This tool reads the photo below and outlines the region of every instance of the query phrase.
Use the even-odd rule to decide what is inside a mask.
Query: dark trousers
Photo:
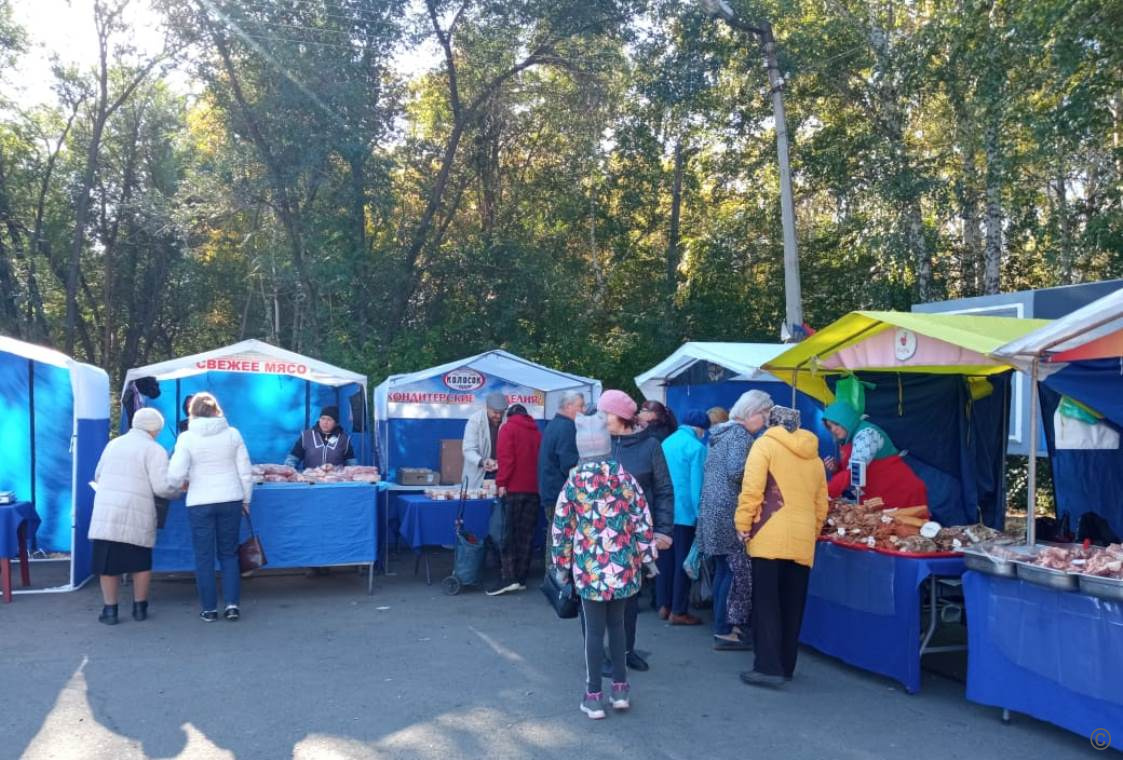
[[[774,560],[753,557],[752,562],[753,634],[756,671],[763,674],[790,677],[794,672],[798,651],[800,631],[807,592],[810,568],[789,560]]]
[[[528,576],[535,531],[539,517],[539,498],[537,494],[529,493],[508,493],[504,500],[506,512],[505,540],[501,560],[503,581],[514,581],[525,584]]]
[[[635,647],[639,606],[639,599],[642,593],[642,587],[641,592],[627,598],[624,605],[624,620],[625,652],[635,652]],[[584,613],[584,605],[579,610],[579,619],[583,635],[585,634],[586,628]]]
[[[732,631],[732,626],[729,622],[728,611],[729,594],[733,578],[726,555],[713,555],[714,567],[713,612],[714,616],[713,631],[714,635],[729,635]]]
[[[632,598],[607,601],[593,601],[582,598],[581,603],[584,625],[584,640],[586,672],[586,689],[589,694],[601,693],[602,683],[603,646],[606,632],[609,640],[609,651],[612,664],[614,682],[621,683],[626,682],[625,629],[624,623],[627,604]]]
[[[196,584],[202,611],[217,610],[217,587],[215,577],[216,554],[220,566],[223,598],[226,605],[240,605],[240,570],[237,550],[242,512],[242,502],[236,501],[192,506],[187,508],[196,565]]]
[[[661,552],[657,561],[659,573],[656,579],[656,603],[659,608],[666,607],[674,614],[681,615],[688,613],[690,585],[691,581],[683,568],[683,564],[693,544],[696,526],[674,524],[672,534],[673,544],[670,550]]]

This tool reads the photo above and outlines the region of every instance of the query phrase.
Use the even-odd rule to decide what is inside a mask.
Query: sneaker
[[[611,704],[614,710],[627,710],[630,706],[630,685],[626,682],[624,683],[612,683]]]
[[[229,605],[225,608],[224,617],[229,621],[237,621],[240,617],[240,611],[238,606],[234,605]]]
[[[200,617],[203,621],[208,623],[217,621],[218,617],[218,613],[217,610],[210,610],[206,611],[202,611],[200,614]]]
[[[485,592],[489,596],[496,596],[511,592],[525,590],[525,587],[521,587],[517,582],[500,580],[497,584]]]
[[[751,645],[743,641],[738,637],[734,635],[726,636],[718,635],[714,635],[714,642],[713,649],[716,651],[751,651]]]
[[[594,694],[586,692],[579,709],[591,719],[597,720],[605,718],[605,713],[602,702],[602,694],[599,692]]]

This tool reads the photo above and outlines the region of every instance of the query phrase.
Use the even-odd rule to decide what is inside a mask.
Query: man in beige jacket
[[[464,461],[463,476],[468,479],[468,489],[480,488],[487,477],[494,478],[498,467],[496,457],[498,432],[507,404],[506,396],[500,392],[493,392],[487,395],[484,408],[472,414],[466,424],[462,447]]]

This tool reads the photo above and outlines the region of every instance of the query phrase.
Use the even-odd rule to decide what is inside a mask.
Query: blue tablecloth
[[[1077,593],[1053,590],[1018,580],[968,572],[963,577],[968,620],[969,644],[967,696],[971,701],[1024,713],[1088,737],[1097,729],[1106,729],[1112,735],[1112,746],[1123,747],[1123,604]]]
[[[27,525],[25,536],[28,542],[35,533],[41,521],[36,512],[32,502],[21,501],[6,505],[0,505],[0,557],[15,558],[19,556],[18,533],[19,526],[26,521]]]
[[[396,495],[400,510],[400,533],[412,549],[418,550],[426,546],[449,546],[455,543],[455,523],[459,500],[431,500],[422,495]],[[464,508],[465,529],[478,536],[486,536],[494,499],[466,500]]]
[[[801,642],[854,666],[889,677],[901,683],[910,694],[920,689],[920,627],[921,583],[930,576],[959,577],[966,568],[961,558],[910,558],[850,549],[826,542],[819,542],[811,575],[801,634]]]
[[[279,484],[268,483],[255,486],[251,513],[254,527],[260,536],[270,568],[322,566],[345,564],[365,564],[378,559],[378,528],[376,522],[376,486],[363,483],[317,484]],[[154,571],[163,572],[194,570],[194,558],[185,504],[182,499],[171,503],[165,528],[157,531],[157,541],[153,554]],[[241,537],[246,538],[249,532],[243,519]]]

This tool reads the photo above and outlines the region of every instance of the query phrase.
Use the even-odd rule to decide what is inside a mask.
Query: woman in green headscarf
[[[866,419],[847,401],[839,400],[828,406],[823,415],[824,422],[831,433],[841,444],[840,452],[841,462],[835,463],[833,459],[826,460],[828,471],[833,473],[829,483],[829,496],[836,499],[851,486],[850,465],[855,462],[866,462],[866,483],[862,490],[863,499],[881,498],[886,509],[927,506],[927,493],[926,486],[903,459],[887,433],[878,426]]]

